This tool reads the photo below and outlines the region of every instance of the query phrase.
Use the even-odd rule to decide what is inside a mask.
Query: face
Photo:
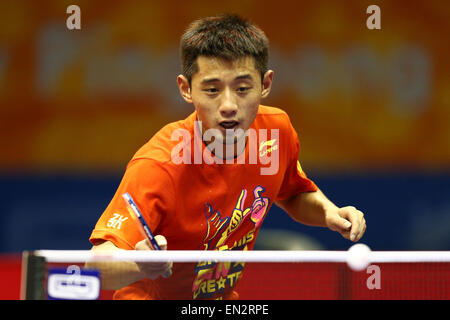
[[[217,129],[222,135],[223,144],[227,141],[226,136],[238,132],[244,132],[248,130],[255,119],[261,99],[269,95],[274,71],[268,70],[262,80],[260,73],[255,67],[253,57],[247,57],[234,61],[227,61],[219,58],[199,56],[197,60],[198,72],[193,75],[191,81],[191,87],[185,77],[181,75],[177,79],[181,94],[186,101],[193,104],[197,112],[198,120],[202,122],[202,128],[203,132],[209,129]],[[240,138],[236,136],[235,140]]]

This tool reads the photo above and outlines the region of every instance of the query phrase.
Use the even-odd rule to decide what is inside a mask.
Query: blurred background
[[[450,62],[449,58],[450,3],[446,1],[280,1],[266,0],[190,1],[63,1],[59,0],[27,1],[2,0],[0,8],[0,253],[14,253],[34,249],[90,249],[89,236],[96,222],[111,199],[134,152],[165,124],[185,117],[194,110],[180,98],[175,77],[181,72],[177,42],[191,20],[224,12],[239,13],[263,28],[270,40],[270,68],[275,71],[273,91],[263,104],[280,107],[288,112],[300,138],[301,146],[300,160],[305,171],[331,199],[340,206],[353,205],[365,212],[368,228],[362,241],[375,250],[450,250]],[[346,249],[352,244],[329,230],[304,226],[295,223],[277,207],[273,207],[264,222],[258,247],[280,246],[280,238],[272,235],[281,233],[307,247],[334,250]],[[381,30],[368,30],[366,7],[375,3],[381,8]],[[76,3],[81,9],[81,30],[68,30],[66,7]]]

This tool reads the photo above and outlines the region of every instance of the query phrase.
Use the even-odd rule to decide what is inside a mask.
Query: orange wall
[[[0,170],[48,171],[54,170],[90,172],[122,170],[134,151],[165,123],[184,117],[194,109],[179,98],[175,79],[180,71],[177,47],[179,38],[188,23],[197,18],[222,12],[237,12],[251,19],[264,29],[271,42],[270,66],[275,70],[274,87],[270,97],[263,103],[280,107],[288,111],[301,138],[303,167],[329,171],[346,170],[412,169],[445,170],[450,169],[450,68],[448,43],[444,35],[450,31],[450,4],[444,1],[380,1],[382,30],[367,30],[366,25],[366,9],[373,1],[268,1],[262,0],[200,1],[75,1],[46,0],[37,2],[27,1],[1,1],[0,10],[3,14],[0,24]],[[77,3],[81,8],[82,30],[70,32],[66,27],[66,6]]]

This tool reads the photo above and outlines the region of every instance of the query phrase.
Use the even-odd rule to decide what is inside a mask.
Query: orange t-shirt
[[[134,155],[128,166],[116,193],[97,223],[89,240],[94,244],[105,239],[113,242],[117,247],[131,250],[143,237],[134,221],[130,216],[121,195],[127,191],[132,196],[154,234],[162,234],[167,240],[169,250],[252,250],[259,228],[274,201],[286,199],[301,192],[317,191],[317,187],[304,173],[298,161],[299,153],[299,143],[297,135],[286,113],[278,108],[260,106],[258,113],[250,129],[255,135],[249,134],[245,151],[230,163],[220,163],[202,141],[195,112],[183,120],[166,125]],[[225,299],[238,297],[234,289],[244,267],[244,263],[218,263],[202,261],[197,263],[174,263],[172,276],[166,279],[161,277],[155,280],[143,279],[115,292],[114,299]]]

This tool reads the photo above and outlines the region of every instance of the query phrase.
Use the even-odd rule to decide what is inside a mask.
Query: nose
[[[233,117],[237,112],[238,110],[236,99],[230,89],[226,89],[223,93],[220,103],[219,111],[222,117],[227,118]]]

